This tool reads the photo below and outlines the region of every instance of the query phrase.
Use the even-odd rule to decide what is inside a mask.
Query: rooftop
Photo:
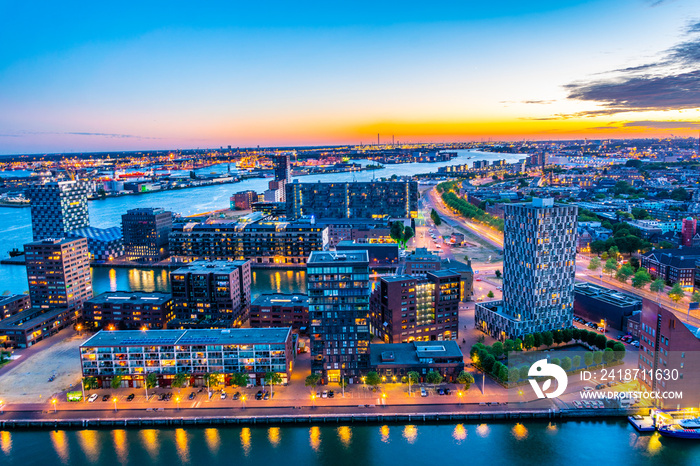
[[[290,307],[302,305],[303,306],[308,306],[308,296],[305,294],[292,294],[270,293],[260,294],[253,302],[252,305],[264,306],[265,305],[288,306]]]
[[[329,251],[313,251],[309,257],[307,265],[334,263],[352,262],[356,263],[358,262],[369,263],[369,258],[367,250],[359,250],[357,251],[344,251],[341,253]]]
[[[463,355],[456,341],[451,340],[443,341],[417,342],[394,344],[370,344],[370,363],[372,366],[389,364],[394,365],[417,365],[422,364],[420,359],[456,359],[463,360]]]
[[[247,262],[246,260],[238,260],[236,261],[195,261],[190,263],[183,267],[177,269],[172,273],[193,273],[197,274],[220,273],[230,273],[236,270]]]
[[[35,246],[60,245],[65,245],[82,240],[84,238],[68,238],[65,237],[61,238],[48,238],[41,240],[31,242],[24,244],[25,248],[28,246],[34,247]]]
[[[107,242],[118,240],[123,237],[121,227],[111,227],[106,229],[94,227],[86,227],[70,231],[68,234],[72,236],[98,240],[100,241]]]
[[[30,307],[10,317],[0,321],[0,328],[12,330],[12,329],[19,330],[26,328],[30,328],[39,323],[45,322],[53,319],[62,313],[65,313],[67,309],[63,307],[51,309],[46,309],[34,307]]]
[[[580,294],[596,298],[597,299],[618,306],[641,305],[642,299],[636,296],[590,283],[577,283],[574,287],[574,291],[576,294]]]
[[[125,302],[156,305],[162,304],[173,298],[169,293],[150,292],[135,292],[117,291],[115,292],[105,292],[87,301],[94,304]]]
[[[291,326],[281,328],[257,328],[205,329],[173,330],[125,330],[109,331],[101,330],[82,344],[81,347],[112,346],[143,346],[198,345],[251,344],[277,344],[285,342],[291,335]]]

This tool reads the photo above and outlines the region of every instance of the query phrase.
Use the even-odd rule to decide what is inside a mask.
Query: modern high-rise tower
[[[122,214],[122,230],[124,241],[125,252],[129,260],[150,262],[161,260],[169,256],[168,238],[172,225],[172,212],[159,208],[140,208],[128,210],[126,214]]]
[[[476,327],[499,339],[521,337],[527,334],[566,328],[572,326],[573,312],[577,223],[577,206],[556,204],[550,199],[535,199],[531,202],[505,205],[503,289],[503,300],[476,304],[475,320]]]
[[[87,195],[88,195],[88,184],[78,181],[64,181],[33,185],[28,190],[28,195],[31,201],[32,232],[34,241],[42,240],[48,238],[62,238],[68,236],[67,233],[73,230],[90,226]]]
[[[291,167],[290,156],[287,154],[282,154],[280,155],[273,156],[274,170],[274,181],[283,181],[288,184],[291,180]]]
[[[369,369],[369,344],[371,340],[369,310],[370,289],[369,284],[369,260],[367,251],[345,251],[341,253],[316,251],[312,252],[307,262],[307,279],[312,361],[312,372],[322,375],[325,382],[339,382],[342,378],[351,383],[358,383],[362,373]]]

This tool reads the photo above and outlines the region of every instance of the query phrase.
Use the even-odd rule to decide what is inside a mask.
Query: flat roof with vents
[[[280,327],[276,328],[262,328],[200,329],[178,330],[121,330],[111,331],[101,330],[82,344],[81,347],[143,346],[207,345],[236,344],[278,344],[286,342],[291,336],[292,327]]]

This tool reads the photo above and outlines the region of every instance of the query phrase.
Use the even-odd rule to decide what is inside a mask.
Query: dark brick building
[[[298,329],[309,326],[308,311],[308,296],[305,294],[291,294],[267,293],[259,295],[252,303],[250,309],[250,326],[254,328],[269,327],[292,327]]]
[[[117,291],[104,293],[84,303],[83,314],[84,320],[88,326],[95,328],[142,329],[163,329],[174,316],[171,295],[166,293],[126,292]]]

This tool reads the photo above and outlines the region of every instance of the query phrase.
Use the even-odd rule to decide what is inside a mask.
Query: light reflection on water
[[[98,439],[98,432],[94,430],[82,430],[77,432],[77,435],[80,447],[90,463],[98,463],[100,453],[99,451],[100,445]]]
[[[489,466],[511,466],[515,464],[540,464],[544,454],[553,463],[568,461],[573,450],[592,442],[605,453],[606,460],[616,463],[647,465],[658,464],[695,465],[700,454],[700,446],[696,443],[679,443],[659,436],[638,434],[623,421],[599,421],[595,422],[539,422],[472,424],[465,423],[436,425],[333,425],[266,427],[175,428],[55,431],[0,431],[0,466],[29,466],[36,464],[78,466],[128,466],[133,465],[176,466],[182,464],[216,464],[221,463],[247,465],[270,464],[288,458],[309,466],[328,464],[340,466],[403,464],[428,464],[435,461],[436,456],[457,457],[467,449],[473,457],[489,456]],[[581,454],[591,453],[582,449]]]
[[[0,450],[6,455],[10,454],[12,450],[12,440],[10,432],[6,431],[0,431]]]
[[[69,450],[65,431],[51,431],[50,434],[51,441],[55,452],[60,460],[64,464],[69,464],[70,457],[69,456]]]

